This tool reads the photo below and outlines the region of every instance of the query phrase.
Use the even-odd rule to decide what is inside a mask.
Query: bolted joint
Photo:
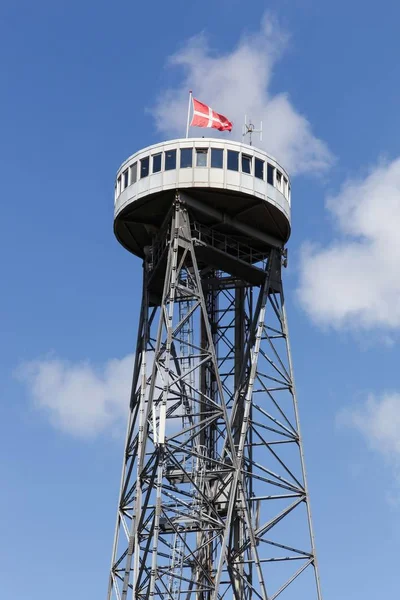
[[[281,251],[281,255],[282,265],[285,269],[286,268],[288,264],[288,250],[287,248],[283,248]]]

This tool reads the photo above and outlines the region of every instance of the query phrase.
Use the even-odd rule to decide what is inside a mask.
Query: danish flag
[[[233,124],[226,117],[216,112],[210,107],[203,103],[193,98],[193,115],[191,123],[191,126],[214,128],[220,131],[231,131]]]

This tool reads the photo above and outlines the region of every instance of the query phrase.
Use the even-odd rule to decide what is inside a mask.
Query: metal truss
[[[321,596],[311,520],[281,278],[281,249],[267,247],[262,255],[233,234],[218,234],[196,222],[179,194],[153,247],[146,250],[142,304],[125,452],[107,600],[144,599],[196,600],[249,599],[321,600]]]

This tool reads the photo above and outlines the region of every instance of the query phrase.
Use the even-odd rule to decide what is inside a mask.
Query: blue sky
[[[178,109],[189,84],[201,100],[230,117],[252,111],[253,120],[264,120],[264,143],[294,175],[292,185],[293,233],[289,245],[290,264],[285,279],[291,337],[324,598],[365,599],[390,596],[398,586],[398,550],[400,535],[400,387],[398,361],[400,314],[398,267],[400,256],[397,228],[400,216],[399,7],[393,2],[326,2],[271,0],[265,16],[265,3],[257,0],[245,6],[237,0],[137,4],[123,1],[3,0],[0,9],[1,115],[0,160],[2,291],[0,298],[1,339],[0,355],[0,426],[2,494],[0,498],[0,569],[4,598],[39,600],[105,597],[117,499],[128,398],[128,385],[140,298],[140,262],[117,245],[112,232],[114,175],[120,163],[135,150],[168,137],[186,118]],[[215,86],[215,74],[222,73],[221,85]]]

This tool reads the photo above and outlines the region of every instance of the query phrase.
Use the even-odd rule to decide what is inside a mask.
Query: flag
[[[193,98],[193,117],[190,125],[192,126],[214,128],[220,131],[232,131],[232,123],[224,116],[216,112],[210,107]]]

